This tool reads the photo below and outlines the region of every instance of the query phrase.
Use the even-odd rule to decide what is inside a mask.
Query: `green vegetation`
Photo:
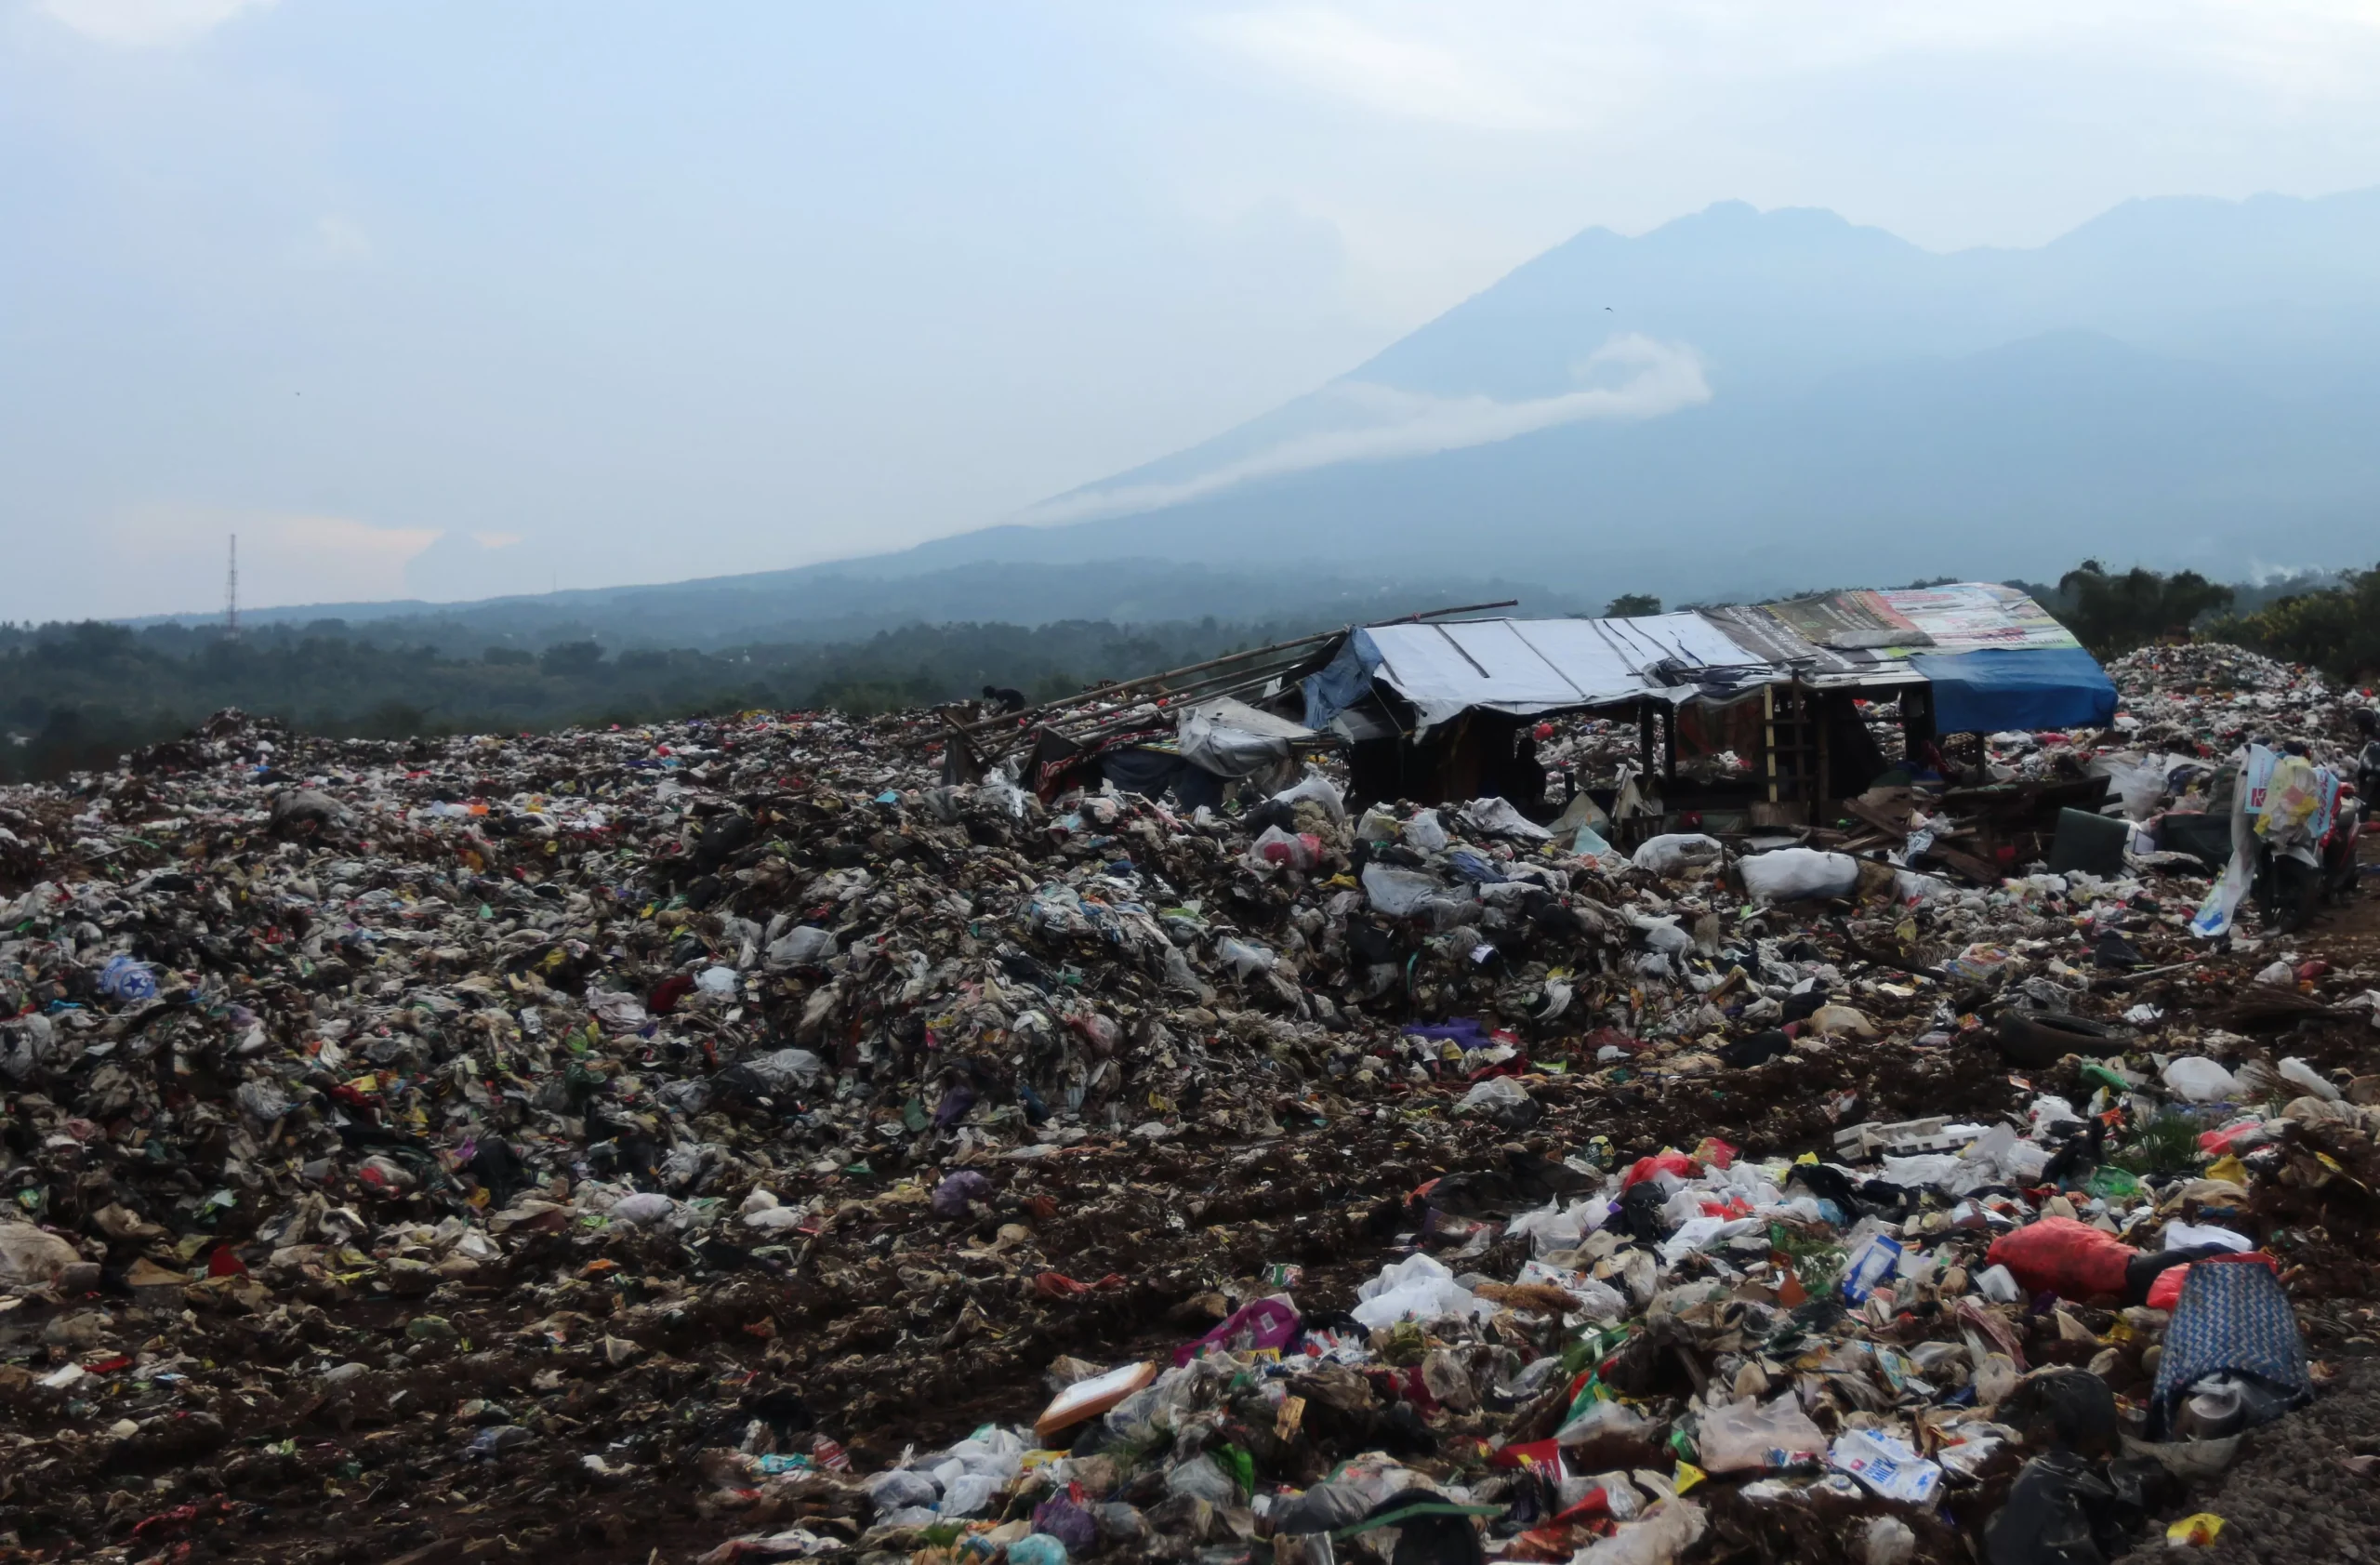
[[[0,781],[48,778],[112,764],[124,751],[182,733],[214,710],[237,706],[318,734],[374,737],[623,723],[758,708],[795,710],[831,706],[862,714],[975,696],[985,684],[1015,687],[1040,700],[1095,682],[1185,665],[1382,611],[1368,603],[1318,605],[1302,614],[1123,625],[1102,619],[1065,619],[1033,627],[991,623],[918,624],[834,642],[782,640],[704,650],[608,646],[585,621],[557,619],[540,631],[490,631],[457,619],[262,625],[228,639],[218,627],[162,623],[139,629],[101,622],[0,627]],[[2051,587],[2020,582],[2099,657],[2193,631],[2317,667],[2342,683],[2380,678],[2380,569],[2254,586],[2216,584],[2193,572],[2109,571],[2089,560]],[[1658,614],[1663,604],[1651,594],[1627,593],[1610,601],[1612,616]]]
[[[2380,678],[2380,569],[2344,572],[2338,586],[2283,596],[2253,612],[2219,619],[2208,629],[2210,634],[2281,658],[2311,664],[2340,683],[2364,683]]]
[[[1611,600],[1605,611],[1604,617],[1620,618],[1657,616],[1662,612],[1662,602],[1658,596],[1642,593],[1624,593]]]
[[[2198,1135],[2206,1126],[2189,1115],[2168,1111],[2156,1116],[2108,1158],[2110,1164],[2132,1174],[2167,1174],[2194,1170],[2199,1163]]]
[[[2237,590],[2188,570],[2168,575],[2138,567],[2112,576],[2096,560],[2087,560],[2062,577],[2054,595],[2043,603],[2097,657],[2110,657],[2161,639],[2187,636],[2200,620],[2233,606]]]
[[[430,646],[383,643],[337,621],[252,630],[232,641],[217,630],[165,625],[139,630],[100,622],[0,628],[0,780],[47,778],[112,764],[123,751],[179,734],[226,706],[273,716],[314,733],[366,737],[549,728],[575,723],[625,723],[755,708],[801,710],[828,706],[865,714],[975,696],[988,683],[1018,688],[1038,700],[1096,682],[1183,665],[1301,633],[1315,626],[1225,625],[1210,619],[1138,626],[1073,620],[1032,628],[992,624],[916,626],[843,643],[754,646],[712,652],[629,648],[612,655],[591,638],[560,642],[535,650],[505,645],[453,657]]]

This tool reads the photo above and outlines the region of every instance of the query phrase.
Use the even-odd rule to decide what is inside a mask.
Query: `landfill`
[[[1216,811],[1124,793],[943,782],[928,714],[750,713],[645,727],[388,742],[321,740],[234,712],[102,774],[0,792],[0,1559],[207,1560],[1062,1561],[2081,1562],[2240,1541],[2206,1495],[2380,1340],[2380,951],[2360,897],[2281,935],[2252,898],[2207,934],[2221,859],[2175,850],[2233,752],[2254,739],[2346,765],[2361,696],[2230,647],[2155,647],[2112,664],[2125,706],[2107,732],[1991,735],[1960,778],[1918,767],[1829,825],[1761,840],[1668,829],[1634,843],[1549,801],[1349,801],[1332,763],[1299,762]],[[1993,802],[2030,784],[2099,779],[2118,846],[2100,870],[2047,869],[2055,825],[2028,838]],[[1628,782],[1619,729],[1565,718],[1544,749],[1565,789]]]

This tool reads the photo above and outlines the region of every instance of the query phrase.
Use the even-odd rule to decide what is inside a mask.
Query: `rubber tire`
[[[2071,1054],[2103,1058],[2122,1054],[2135,1037],[2129,1030],[2087,1018],[2046,1013],[2007,1010],[1999,1018],[1998,1043],[2003,1054],[2014,1063],[2033,1067],[2048,1067]]]

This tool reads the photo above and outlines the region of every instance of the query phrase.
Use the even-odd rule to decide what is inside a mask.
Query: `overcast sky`
[[[2380,0],[1668,1],[1532,0],[1269,6],[1010,0],[1002,4],[628,6],[602,0],[0,0],[0,618],[126,615],[219,605],[225,536],[241,534],[245,601],[257,604],[589,586],[761,569],[883,550],[1003,520],[1041,498],[1200,439],[1322,381],[1585,226],[1638,232],[1720,199],[1828,207],[1935,247],[2037,244],[2131,195],[2323,193],[2380,183]]]

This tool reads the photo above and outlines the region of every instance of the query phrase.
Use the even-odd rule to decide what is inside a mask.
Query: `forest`
[[[1319,606],[1311,614],[1235,624],[1215,617],[1134,624],[1073,619],[1031,626],[998,623],[916,624],[843,642],[753,644],[708,651],[609,646],[583,626],[538,645],[488,643],[474,654],[405,639],[401,627],[332,619],[248,627],[234,636],[219,626],[165,623],[138,628],[99,621],[0,627],[0,781],[33,780],[111,765],[126,750],[178,734],[227,706],[271,715],[312,733],[369,737],[540,729],[756,709],[880,711],[974,696],[986,685],[1012,687],[1038,700],[1104,680],[1180,666],[1324,629],[1337,617]],[[2021,583],[2103,658],[2153,641],[2204,635],[2314,666],[2342,683],[2380,676],[2380,568],[2261,585],[2215,583],[2194,572],[2118,571],[2087,560],[2055,584]],[[1659,600],[1632,592],[1611,601],[1614,614],[1659,612]]]

